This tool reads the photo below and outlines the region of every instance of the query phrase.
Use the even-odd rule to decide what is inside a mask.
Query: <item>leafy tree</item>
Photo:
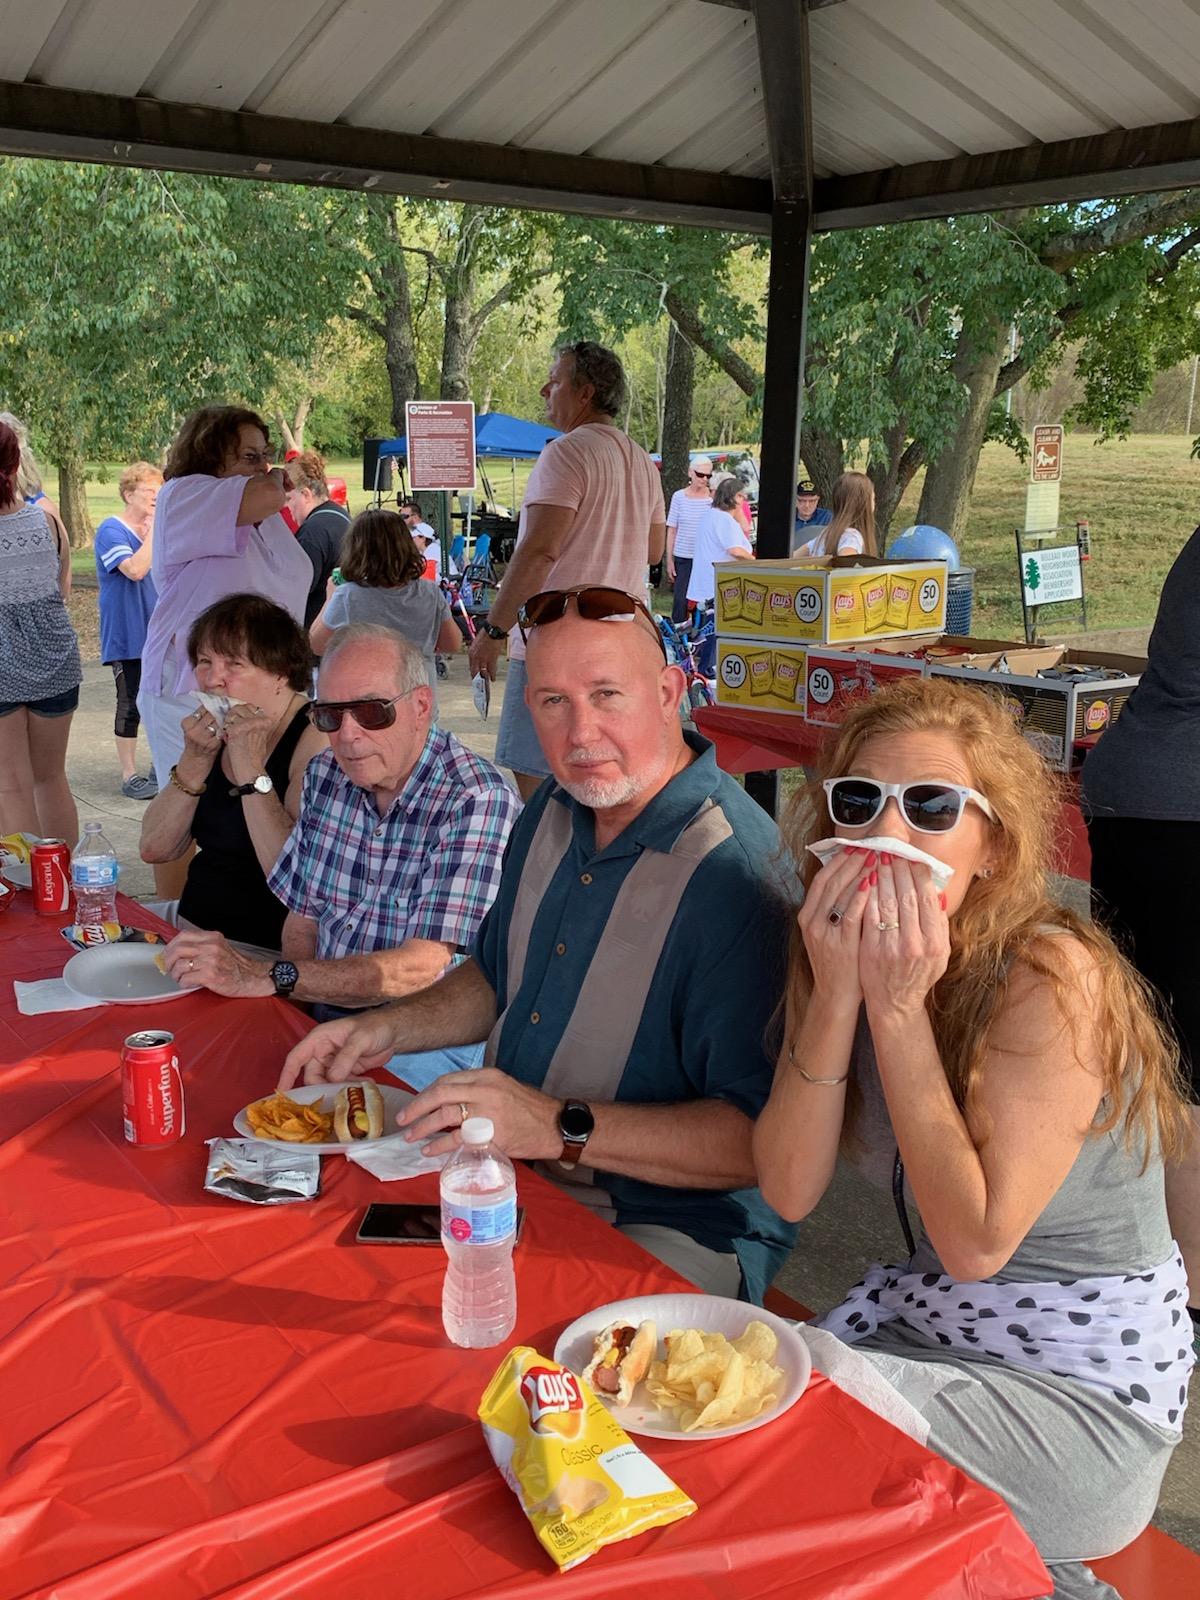
[[[0,398],[26,419],[59,472],[59,499],[75,543],[91,534],[84,491],[87,458],[159,454],[183,413],[201,403],[258,395],[269,385],[281,359],[304,357],[330,313],[331,261],[325,243],[324,196],[298,188],[88,165],[4,158],[0,163]]]

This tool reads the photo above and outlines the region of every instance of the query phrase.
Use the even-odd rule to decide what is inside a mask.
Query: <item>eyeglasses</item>
[[[712,476],[712,472],[701,472],[694,468],[691,469],[694,476],[705,481],[709,481]]]
[[[269,467],[273,465],[275,460],[275,452],[271,448],[261,452],[257,451],[247,451],[241,453],[240,460],[251,467],[265,466]]]
[[[948,833],[958,826],[968,801],[975,803],[989,820],[995,821],[993,809],[985,797],[972,788],[931,780],[901,784],[886,784],[864,776],[826,779],[823,784],[830,817],[836,825],[856,828],[870,826],[882,813],[890,796],[895,798],[907,822],[916,830],[925,833]]]
[[[665,659],[666,651],[655,617],[641,600],[621,590],[604,586],[582,586],[577,588],[544,591],[529,598],[519,610],[518,625],[523,641],[528,641],[528,630],[562,620],[573,601],[581,619],[598,621],[633,622],[639,614],[649,622]]]
[[[390,699],[368,698],[339,702],[312,701],[308,708],[311,722],[319,731],[330,733],[340,730],[344,716],[350,714],[361,728],[368,731],[378,731],[393,725],[396,719],[395,704],[415,691],[408,690]]]

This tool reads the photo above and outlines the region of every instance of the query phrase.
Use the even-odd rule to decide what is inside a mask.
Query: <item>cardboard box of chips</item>
[[[1025,647],[1012,641],[975,639],[962,636],[924,634],[879,641],[869,646],[827,646],[810,648],[807,653],[805,710],[806,720],[818,725],[839,726],[851,706],[908,675],[925,674],[931,661],[942,659],[955,664],[993,665],[1006,655],[1023,651]]]
[[[803,716],[805,711],[805,648],[794,644],[760,639],[717,638],[716,700],[718,704]]]
[[[715,564],[717,635],[816,644],[850,644],[918,633],[940,633],[945,624],[947,569],[943,562],[893,560],[880,561],[864,557],[848,556],[775,562],[759,561]]]

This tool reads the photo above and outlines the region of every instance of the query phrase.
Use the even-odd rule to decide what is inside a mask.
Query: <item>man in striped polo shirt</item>
[[[683,673],[666,663],[654,624],[639,600],[593,585],[539,596],[527,603],[528,702],[552,775],[535,793],[513,831],[498,894],[467,961],[431,989],[361,1018],[340,1020],[316,1029],[290,1053],[281,1082],[343,1080],[394,1054],[487,1040],[484,1068],[450,1073],[415,1098],[401,1124],[433,1154],[452,1149],[467,1114],[491,1118],[498,1143],[510,1156],[528,1161],[708,1292],[760,1298],[795,1237],[757,1190],[751,1147],[752,1122],[768,1095],[773,1070],[764,1039],[782,984],[790,909],[779,886],[779,840],[774,824],[715,763],[712,746],[679,723]]]

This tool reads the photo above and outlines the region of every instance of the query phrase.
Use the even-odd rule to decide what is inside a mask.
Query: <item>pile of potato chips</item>
[[[724,1335],[695,1329],[675,1330],[666,1335],[666,1360],[652,1362],[645,1383],[660,1408],[678,1412],[681,1430],[689,1432],[749,1421],[778,1402],[783,1380],[782,1370],[770,1364],[779,1344],[775,1333],[764,1323],[752,1320],[740,1336],[730,1342]]]
[[[320,1103],[301,1104],[280,1091],[273,1095],[247,1105],[245,1114],[252,1131],[259,1137],[294,1143],[334,1143],[333,1116],[322,1111]]]

